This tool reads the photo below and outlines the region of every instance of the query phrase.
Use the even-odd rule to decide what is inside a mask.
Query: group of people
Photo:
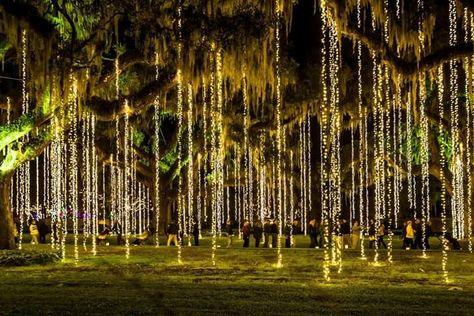
[[[270,247],[275,248],[277,247],[279,231],[279,223],[278,219],[266,218],[263,223],[259,219],[255,219],[251,225],[250,220],[244,220],[242,227],[243,247],[249,247],[251,234],[254,236],[255,242],[255,247],[259,248],[263,238],[263,247],[266,248]],[[226,229],[229,240],[228,247],[232,246],[233,230],[232,223],[229,219],[226,225]]]

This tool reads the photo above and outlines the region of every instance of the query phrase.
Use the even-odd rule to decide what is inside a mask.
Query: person
[[[232,222],[229,218],[226,223],[226,229],[228,241],[227,248],[230,248],[232,246],[233,242],[233,237],[234,233],[233,232]]]
[[[117,245],[122,245],[123,240],[122,237],[122,229],[121,224],[117,221],[119,220],[115,220],[113,225],[112,230],[117,236]]]
[[[292,230],[293,230],[292,225],[290,221],[289,220],[285,226],[285,248],[291,248]]]
[[[106,239],[109,234],[109,230],[107,225],[105,225],[103,230],[101,231],[97,237],[97,244],[102,245],[103,241],[106,240]]]
[[[243,240],[244,240],[243,247],[247,248],[249,247],[250,235],[250,223],[246,220],[245,220],[242,228]]]
[[[267,218],[266,218],[263,226],[264,238],[264,243],[263,247],[267,249],[269,244],[271,232],[271,227],[270,220]]]
[[[45,244],[46,242],[46,237],[49,232],[49,229],[47,225],[46,224],[44,219],[40,219],[38,222],[39,240],[39,241],[41,244]]]
[[[430,249],[429,239],[433,234],[432,227],[432,223],[431,221],[427,221],[425,225],[425,237],[424,241],[426,249]]]
[[[360,246],[360,240],[361,226],[360,226],[358,221],[356,219],[353,223],[352,229],[351,244],[352,249],[358,249]]]
[[[150,231],[148,227],[142,232],[144,233],[137,235],[135,241],[132,243],[137,246],[142,244],[146,242],[146,241],[150,235]]]
[[[272,244],[272,248],[277,248],[277,242],[279,229],[278,224],[279,224],[277,219],[274,219],[271,224],[271,228]]]
[[[378,248],[380,248],[382,244],[386,250],[387,248],[387,246],[385,242],[384,243],[385,228],[385,224],[382,222],[381,222],[378,228],[377,233],[377,242]]]
[[[32,220],[29,226],[29,229],[31,237],[31,244],[39,244],[38,235],[39,237],[39,232],[37,227],[37,223],[36,220]]]
[[[257,218],[254,222],[253,229],[253,235],[255,239],[255,247],[258,248],[259,248],[260,243],[262,236],[262,234],[263,230],[261,221],[258,219]]]
[[[376,240],[376,236],[375,238],[376,232],[375,223],[373,219],[370,219],[369,222],[369,226],[368,230],[369,236],[369,249],[372,249],[372,247]]]
[[[414,225],[413,224],[413,228],[415,231],[415,236],[413,249],[423,249],[423,237],[422,224],[420,218],[416,219]]]
[[[308,228],[308,233],[310,237],[310,243],[309,248],[315,248],[317,244],[317,238],[316,223],[316,219],[312,219],[309,223]]]
[[[195,220],[193,227],[194,244],[195,246],[199,246],[199,236],[200,238],[199,224]]]
[[[346,249],[350,247],[350,224],[347,220],[343,218],[341,221],[341,225],[340,229],[342,237],[343,248]]]
[[[178,227],[175,221],[173,219],[168,226],[167,229],[168,238],[167,242],[167,246],[168,246],[172,245],[171,244],[172,241],[175,246],[178,246],[178,237],[177,239],[178,233]]]
[[[404,234],[404,245],[406,248],[404,249],[408,250],[414,247],[414,243],[413,242],[415,235],[415,231],[413,227],[412,222],[411,220],[408,220],[404,229],[403,236]]]

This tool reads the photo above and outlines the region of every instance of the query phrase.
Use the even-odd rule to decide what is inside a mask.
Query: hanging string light
[[[381,116],[382,109],[381,108],[380,91],[381,89],[379,75],[379,67],[376,60],[375,52],[371,51],[373,66],[373,89],[374,107],[373,111],[374,131],[374,169],[375,199],[375,216],[374,220],[375,230],[377,230],[380,225],[380,221],[382,205],[381,195],[383,195],[381,186],[382,178],[381,174],[382,170],[381,161],[381,153],[383,145],[381,139],[383,136],[381,132],[381,127],[383,119]],[[378,242],[376,242],[374,252],[374,262],[377,263],[379,254],[378,251]]]
[[[218,228],[219,237],[221,234],[221,229],[224,217],[224,161],[225,157],[224,146],[223,112],[223,104],[224,100],[223,92],[224,86],[222,66],[222,49],[219,47],[216,51],[216,72],[217,98],[215,115],[216,121],[216,148],[217,152],[216,157],[217,184],[216,188],[218,219]]]
[[[188,162],[187,177],[187,187],[188,191],[187,195],[188,221],[188,233],[189,231],[188,245],[191,246],[191,234],[193,222],[194,198],[193,194],[194,192],[194,188],[193,184],[194,180],[193,163],[193,140],[192,136],[193,122],[193,95],[192,88],[191,84],[188,84],[188,95],[187,126],[187,137],[188,135],[187,144],[188,148],[187,149]]]
[[[446,238],[447,228],[446,203],[446,181],[444,173],[444,169],[446,165],[445,149],[443,145],[441,145],[440,152],[440,176],[441,190],[440,194],[441,206],[441,224],[442,234],[441,238],[442,244],[442,270],[444,279],[447,284],[448,280],[448,269],[447,271],[448,257],[447,250],[448,246],[448,242]],[[439,126],[438,133],[443,136],[447,134],[446,133],[443,128],[444,112],[444,78],[443,67],[442,65],[437,68],[437,78],[438,98],[439,120]]]
[[[392,108],[393,98],[391,97],[392,93],[390,82],[390,72],[388,66],[383,66],[384,74],[385,100],[386,106],[388,110],[386,114],[386,121],[384,134],[386,138],[383,160],[384,166],[385,168],[385,154],[390,155],[393,151],[392,149],[395,143],[391,143],[395,134],[391,127],[395,125],[395,121],[391,122],[392,118],[389,111],[393,109]],[[387,179],[385,183],[386,187],[386,210],[384,216],[384,220],[387,220],[387,227],[388,243],[387,260],[390,265],[393,261],[392,251],[393,247],[393,240],[392,225],[393,211],[394,207],[392,198],[395,190],[395,186],[392,191],[392,186],[393,182]],[[391,176],[387,171],[387,177]],[[391,175],[395,178],[394,173]],[[390,134],[393,132],[392,136]]]
[[[182,158],[182,142],[183,108],[183,82],[181,66],[182,62],[182,3],[180,0],[178,3],[178,27],[177,25],[178,33],[177,37],[178,43],[178,66],[176,75],[177,83],[177,113],[178,121],[177,134],[178,132],[177,149],[178,152],[177,165],[180,171],[181,170]],[[177,257],[178,263],[182,263],[181,256],[182,251],[181,246],[182,241],[181,233],[183,230],[183,219],[182,217],[185,212],[183,212],[182,189],[182,182],[181,171],[178,177],[178,192],[177,196],[178,220],[178,248]]]
[[[76,78],[72,78],[72,84],[69,99],[69,114],[70,128],[68,132],[68,140],[69,154],[68,152],[69,161],[68,166],[70,167],[68,171],[69,193],[70,201],[69,206],[72,211],[74,242],[74,258],[77,265],[79,258],[79,253],[78,244],[79,240],[78,233],[78,211],[79,207],[78,186],[78,153],[77,149],[78,131],[77,132],[78,125],[77,112],[78,114],[77,103],[77,82]]]
[[[419,88],[420,116],[422,133],[421,142],[421,153],[422,185],[422,226],[423,250],[422,255],[426,257],[426,226],[429,219],[430,205],[429,178],[429,129],[427,113],[426,101],[425,78],[424,74],[419,74]]]
[[[158,95],[154,102],[154,113],[153,117],[154,127],[154,179],[154,195],[153,208],[155,212],[155,225],[156,229],[155,242],[156,247],[159,247],[159,238],[160,216],[161,209],[160,208],[160,148],[159,144],[160,136],[160,100]],[[159,81],[159,55],[157,51],[155,54],[155,81]]]
[[[203,208],[200,214],[204,213],[204,219],[207,223],[207,195],[208,189],[207,180],[208,160],[209,156],[208,149],[208,122],[207,109],[208,105],[207,98],[207,86],[205,81],[203,77],[202,81],[203,89],[202,87],[203,110],[203,129],[204,139],[203,143],[204,153],[203,159],[204,163],[203,170],[204,176],[203,191]],[[199,225],[201,225],[201,221],[199,221]],[[201,232],[201,226],[199,226],[200,230]]]
[[[307,173],[307,177],[306,175],[307,181],[307,210],[311,212],[312,212],[312,176],[311,155],[312,146],[311,141],[311,117],[309,112],[307,115],[307,133],[306,142],[307,150],[306,148],[307,158],[307,163],[305,164],[307,167],[306,169]],[[305,228],[307,225],[307,219],[305,222]],[[307,215],[305,215],[306,219]]]
[[[290,149],[289,156],[290,161],[289,178],[289,221],[291,226],[290,235],[291,241],[291,245],[295,244],[294,240],[293,223],[295,219],[294,208],[294,181],[293,177],[294,163],[294,152]]]
[[[300,162],[299,160],[300,168],[300,214],[302,221],[302,225],[303,231],[306,236],[307,232],[307,223],[305,203],[306,184],[305,177],[305,140],[304,125],[304,121],[300,122],[299,137],[299,152]]]
[[[457,239],[463,239],[463,234],[464,198],[462,190],[463,185],[462,181],[463,175],[461,164],[462,160],[462,152],[457,145],[453,145],[453,150],[451,167],[453,171],[453,195],[451,201],[452,217],[453,237]],[[451,119],[451,127],[452,143],[455,144],[460,144],[459,133],[459,115],[458,92],[458,68],[456,60],[451,59],[449,64],[450,66],[450,91]],[[451,47],[455,46],[457,43],[457,23],[456,0],[449,0],[449,32],[450,36],[449,43]]]
[[[249,124],[249,108],[247,92],[247,79],[244,68],[242,80],[243,112],[244,128],[243,126],[244,134],[243,150],[244,154],[244,178],[243,201],[243,218],[249,218],[250,210],[249,212],[250,207],[249,202],[250,191],[249,189],[251,180],[249,176],[250,173],[249,170],[251,167],[249,160],[249,140],[248,136]]]
[[[276,139],[276,148],[277,154],[276,165],[278,189],[277,200],[277,214],[279,225],[277,260],[277,267],[282,267],[281,241],[282,227],[282,179],[282,137],[281,114],[282,102],[281,85],[280,44],[281,10],[279,0],[275,0],[275,51],[275,60],[276,82],[276,101],[275,118],[277,126]]]
[[[349,224],[351,228],[352,226],[352,222],[355,217],[355,181],[354,162],[355,158],[354,149],[354,127],[352,122],[352,120],[350,124],[351,144],[351,163],[350,167],[351,171],[351,180],[350,201],[350,205]]]
[[[364,238],[364,234],[367,223],[364,222],[364,154],[364,148],[366,145],[364,142],[364,122],[363,118],[365,115],[362,108],[362,48],[361,43],[359,40],[357,43],[358,61],[358,103],[359,125],[359,168],[359,224],[361,228],[360,233],[360,255],[362,259],[365,259]],[[358,2],[358,24],[360,28],[360,0]]]
[[[328,30],[327,7],[326,1],[321,1],[320,4],[322,25],[321,50],[321,57],[322,98],[321,129],[321,135],[322,139],[321,144],[321,156],[322,154],[321,164],[321,222],[323,233],[324,261],[323,264],[323,276],[326,281],[330,281],[330,260],[329,249],[330,245],[329,241],[330,199],[327,171],[329,167],[329,141],[328,136],[329,132],[328,127],[328,101],[327,72],[326,68],[328,63],[327,61],[328,57],[326,52],[327,48],[327,34]]]
[[[129,113],[128,101],[126,98],[125,103],[124,127],[123,138],[123,157],[124,164],[123,179],[123,193],[124,199],[123,204],[124,214],[125,230],[124,228],[125,236],[126,259],[129,259],[130,255],[130,232],[131,234],[130,219],[131,211],[132,209],[130,203],[130,177],[131,173],[130,170],[131,156],[129,152],[130,136]]]

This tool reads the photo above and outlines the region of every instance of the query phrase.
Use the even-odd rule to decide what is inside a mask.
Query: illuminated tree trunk
[[[15,249],[15,243],[14,236],[15,226],[13,218],[13,214],[11,208],[10,192],[11,186],[11,176],[5,176],[0,181],[0,249]]]

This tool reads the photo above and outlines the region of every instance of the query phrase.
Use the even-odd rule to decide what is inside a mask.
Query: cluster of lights
[[[79,177],[78,172],[78,152],[77,148],[78,132],[77,130],[78,126],[77,112],[78,114],[77,103],[77,80],[72,77],[72,84],[69,98],[70,120],[70,128],[68,132],[69,162],[70,169],[68,174],[69,190],[70,188],[69,195],[71,199],[69,205],[73,212],[73,223],[74,245],[74,258],[77,265],[79,258],[79,249],[78,244],[79,240],[78,235],[78,211],[79,207],[78,186],[78,181]]]

